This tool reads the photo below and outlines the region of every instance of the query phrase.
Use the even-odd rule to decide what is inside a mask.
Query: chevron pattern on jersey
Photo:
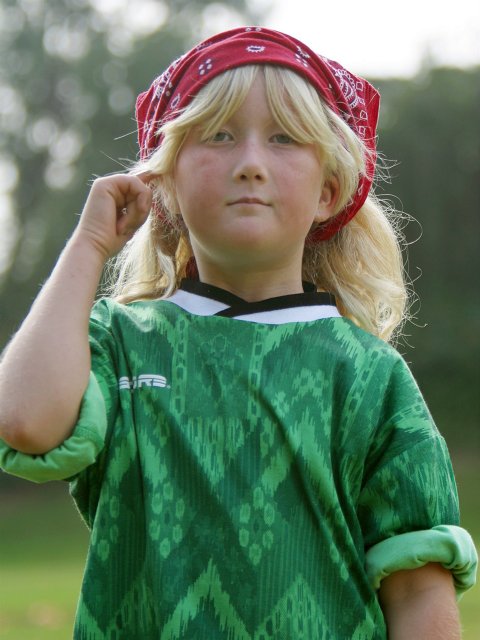
[[[366,548],[394,534],[458,522],[455,488],[446,450],[406,364],[394,350],[340,317],[278,326],[192,315],[167,302],[140,302],[125,306],[102,300],[96,307],[91,325],[93,369],[105,397],[109,427],[105,447],[97,461],[72,482],[72,494],[93,532],[75,628],[76,640],[143,640],[147,639],[238,640],[378,640],[387,638],[380,606],[364,570]],[[123,377],[131,383],[118,386]]]

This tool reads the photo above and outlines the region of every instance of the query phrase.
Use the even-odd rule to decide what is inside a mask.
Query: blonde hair
[[[339,195],[335,213],[340,212],[351,200],[356,190],[360,176],[365,174],[367,149],[347,124],[323,102],[314,88],[296,73],[284,68],[265,65],[251,65],[230,70],[211,80],[183,111],[160,128],[158,134],[162,140],[157,150],[147,160],[136,165],[131,172],[151,171],[155,176],[153,182],[154,204],[148,220],[114,261],[108,293],[122,303],[170,296],[178,287],[187,270],[187,264],[193,256],[185,226],[175,198],[174,169],[177,156],[186,136],[193,126],[202,126],[207,137],[225,123],[241,105],[258,73],[263,73],[269,106],[275,119],[285,132],[299,142],[315,144],[322,158],[327,176],[334,176],[339,183]],[[306,242],[303,261],[303,278],[334,294],[341,313],[366,330],[386,340],[391,340],[405,319],[408,299],[401,249],[402,235],[391,221],[393,212],[370,194],[357,215],[331,239],[313,244]],[[164,213],[163,219],[154,212],[160,210]]]

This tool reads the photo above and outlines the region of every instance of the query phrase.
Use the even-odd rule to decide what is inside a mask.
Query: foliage
[[[222,28],[252,21],[256,18],[247,12],[246,0],[228,0],[222,4],[206,0],[139,0],[134,3],[122,0],[0,0],[0,222],[4,232],[0,241],[0,299],[1,309],[0,344],[4,344],[28,309],[40,285],[48,275],[80,212],[92,177],[117,171],[136,158],[136,129],[133,116],[135,98],[172,60],[209,32],[213,24],[223,19]]]
[[[398,163],[392,171],[395,192],[399,197],[405,211],[417,220],[406,228],[409,241],[409,268],[420,302],[414,309],[417,313],[417,326],[412,327],[409,341],[416,351],[407,350],[407,359],[413,360],[413,369],[440,428],[454,448],[475,448],[479,452],[480,389],[479,342],[480,303],[478,281],[480,270],[480,159],[478,106],[480,98],[480,68],[465,70],[449,68],[426,69],[412,80],[375,82],[383,97],[380,127],[380,147],[387,157],[395,159]]]

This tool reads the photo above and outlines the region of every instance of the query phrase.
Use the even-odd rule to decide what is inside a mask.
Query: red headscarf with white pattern
[[[307,80],[316,90],[329,107],[342,118],[364,143],[371,152],[366,159],[366,173],[359,178],[357,190],[349,204],[333,218],[313,231],[309,236],[309,242],[329,239],[355,215],[364,203],[372,184],[376,157],[376,129],[380,98],[378,92],[366,80],[354,75],[339,64],[315,53],[303,43],[288,35],[262,27],[244,27],[227,31],[209,38],[175,61],[153,82],[149,90],[138,96],[136,106],[140,152],[141,159],[147,159],[162,141],[157,132],[163,123],[175,117],[178,112],[189,104],[203,86],[216,76],[226,71],[243,65],[264,64],[281,66],[291,69]]]

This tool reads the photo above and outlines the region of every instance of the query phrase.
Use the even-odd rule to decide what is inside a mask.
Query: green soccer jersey
[[[386,628],[375,590],[384,576],[396,570],[438,561],[452,570],[459,592],[469,587],[475,572],[475,552],[468,534],[458,526],[457,496],[448,453],[406,365],[397,352],[339,315],[329,294],[308,293],[249,304],[214,287],[188,282],[171,299],[121,305],[106,299],[96,304],[91,321],[92,374],[75,431],[65,443],[45,456],[33,457],[4,450],[1,459],[6,470],[38,480],[70,476],[73,496],[92,534],[75,627],[76,640],[190,639],[195,640],[378,640],[386,638]]]

